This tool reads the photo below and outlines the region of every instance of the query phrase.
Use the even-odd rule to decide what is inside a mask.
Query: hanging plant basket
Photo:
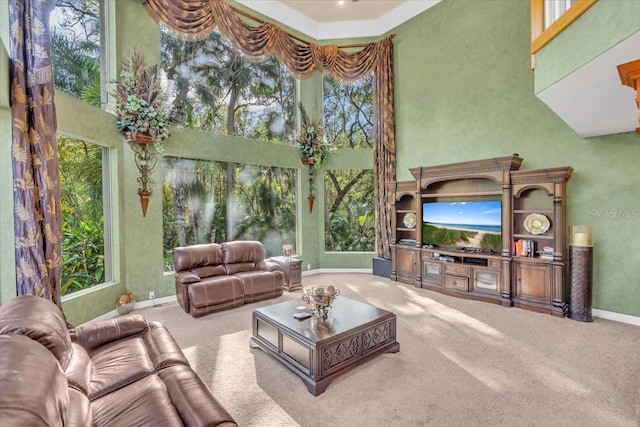
[[[134,143],[144,145],[152,144],[154,142],[154,138],[150,134],[146,133],[138,132],[125,132],[124,135],[126,140],[130,143]]]
[[[314,159],[311,157],[301,157],[301,160],[302,164],[309,165],[314,165]]]

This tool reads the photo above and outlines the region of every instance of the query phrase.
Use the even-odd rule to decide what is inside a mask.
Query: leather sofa
[[[177,300],[186,313],[199,317],[214,312],[240,306],[247,303],[278,297],[283,294],[284,274],[280,265],[265,258],[264,246],[259,241],[233,241],[220,244],[214,243],[177,247],[172,250],[172,255],[175,272],[175,281]]]
[[[193,371],[183,353],[167,330],[159,323],[146,321],[142,316],[133,314],[69,329],[62,313],[54,303],[37,296],[20,296],[6,302],[0,308],[0,424],[8,426],[172,426],[219,426],[228,427],[237,425],[200,377]]]

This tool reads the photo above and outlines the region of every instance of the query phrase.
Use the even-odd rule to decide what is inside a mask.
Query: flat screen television
[[[473,201],[463,201],[424,201],[423,206],[423,243],[446,248],[471,249],[500,252],[502,245],[501,227],[502,209],[501,200]]]

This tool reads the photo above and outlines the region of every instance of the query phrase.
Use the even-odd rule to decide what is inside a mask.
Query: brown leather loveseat
[[[172,254],[175,271],[175,281],[177,300],[186,313],[190,313],[195,318],[213,312],[240,306],[247,303],[278,297],[283,294],[284,274],[280,265],[265,259],[265,249],[260,241],[233,241],[220,244],[212,243],[173,248]]]
[[[215,398],[208,387],[192,369],[181,350],[167,330],[159,323],[146,321],[142,316],[134,314],[68,329],[60,308],[48,300],[34,296],[21,296],[8,301],[0,307],[0,424],[8,426],[172,426],[236,426],[234,420]]]

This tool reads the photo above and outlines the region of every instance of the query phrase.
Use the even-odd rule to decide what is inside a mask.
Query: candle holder
[[[292,245],[290,245],[286,244],[288,245],[283,245],[283,254],[284,258],[288,261],[291,259],[292,251]]]
[[[592,290],[593,268],[593,228],[589,226],[573,226],[569,228],[569,263],[570,301],[569,318],[576,320],[588,322],[592,322]]]

